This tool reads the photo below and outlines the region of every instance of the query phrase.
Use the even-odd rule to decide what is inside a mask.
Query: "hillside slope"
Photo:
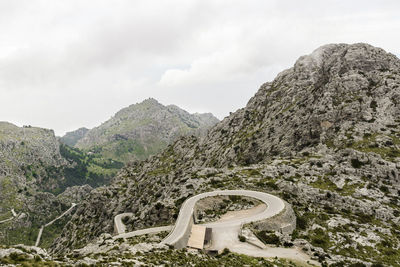
[[[164,106],[155,100],[150,98],[140,103],[132,105],[119,111],[110,119],[99,126],[87,132],[84,137],[77,142],[76,147],[102,155],[107,158],[125,162],[132,160],[142,160],[147,158],[151,155],[157,154],[169,144],[177,139],[180,135],[199,134],[203,133],[219,121],[211,113],[203,114],[191,114],[174,105]]]
[[[281,236],[281,242],[291,242],[322,262],[348,265],[355,262],[376,263],[395,266],[400,264],[399,192],[400,188],[400,60],[381,49],[365,44],[333,44],[319,48],[309,55],[300,57],[293,67],[280,73],[274,81],[263,84],[245,108],[237,111],[216,125],[202,139],[193,136],[181,138],[158,155],[142,162],[134,162],[123,169],[110,186],[94,190],[66,226],[61,237],[52,245],[52,252],[62,254],[87,244],[104,232],[112,233],[113,227],[112,218],[120,212],[131,212],[135,214],[130,222],[134,229],[170,223],[175,220],[180,206],[187,197],[198,193],[215,189],[249,189],[270,192],[279,195],[291,204],[297,216],[297,229],[291,236]]]
[[[120,163],[117,167],[115,162],[111,162],[88,155],[78,150],[66,146],[59,143],[52,130],[29,126],[19,127],[7,122],[0,122],[0,221],[12,217],[11,211],[13,208],[19,216],[8,222],[0,224],[0,244],[15,244],[20,243],[33,244],[40,225],[59,214],[73,202],[77,202],[84,198],[92,188],[84,185],[89,184],[93,186],[98,186],[108,182],[117,168],[122,168]],[[73,197],[58,199],[58,195],[68,188],[69,192],[74,191]],[[50,236],[46,243],[52,242]],[[75,186],[73,190],[68,187]]]

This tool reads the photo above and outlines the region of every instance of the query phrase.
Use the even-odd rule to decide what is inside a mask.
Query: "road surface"
[[[114,225],[116,234],[119,235],[125,233],[126,229],[126,227],[122,221],[122,218],[125,217],[129,217],[133,216],[133,213],[121,213],[123,214],[119,214],[114,217]]]
[[[222,190],[220,191],[215,191],[203,193],[192,197],[186,200],[181,207],[177,221],[173,230],[162,242],[166,244],[173,245],[177,244],[184,236],[191,224],[191,219],[193,215],[195,204],[201,199],[208,197],[233,195],[251,197],[260,200],[266,204],[267,208],[261,212],[245,218],[234,219],[223,223],[224,227],[239,225],[262,220],[275,216],[284,210],[285,205],[283,201],[279,198],[270,194],[262,192],[246,190]]]
[[[173,230],[161,243],[173,245],[183,238],[187,231],[191,226],[191,219],[193,215],[195,204],[201,199],[208,197],[227,195],[233,195],[251,197],[260,200],[264,203],[250,210],[234,212],[222,217],[220,220],[202,225],[213,229],[212,240],[212,246],[207,249],[220,250],[227,248],[234,252],[255,257],[277,257],[290,259],[303,262],[309,262],[315,265],[320,266],[318,262],[312,261],[308,255],[303,252],[298,248],[290,248],[272,247],[262,248],[246,242],[239,242],[238,235],[242,225],[248,223],[262,220],[270,218],[280,213],[285,207],[283,200],[267,193],[245,190],[225,190],[204,193],[192,197],[186,200],[182,206],[177,220],[175,226],[156,227],[125,233],[125,227],[121,221],[122,217],[131,215],[128,213],[117,215],[114,220],[116,228],[122,233],[113,237],[114,239],[121,238],[126,238],[151,233]]]
[[[140,230],[132,231],[134,232],[124,233],[120,234],[113,237],[113,239],[124,238],[128,238],[132,237],[146,234],[157,233],[167,231],[171,231],[173,227],[173,226],[169,225],[171,226],[166,226],[150,228]]]
[[[0,221],[0,224],[3,223],[10,221],[17,217],[17,214],[14,209],[11,209],[11,212],[13,216],[7,219]]]
[[[77,204],[76,203],[72,203],[70,208],[63,213],[59,216],[46,224],[42,226],[41,227],[39,230],[38,236],[36,240],[35,245],[37,247],[39,245],[40,241],[44,228],[45,227],[52,225],[53,223],[61,218],[71,211]]]

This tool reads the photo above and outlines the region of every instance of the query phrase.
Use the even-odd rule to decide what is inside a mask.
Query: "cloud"
[[[394,53],[398,51],[399,38],[395,33],[400,32],[399,1],[386,0],[385,4],[361,1],[309,1],[300,4],[293,0],[280,1],[242,0],[225,1],[215,0],[165,0],[143,1],[117,0],[112,2],[105,0],[90,1],[86,0],[56,1],[44,0],[0,1],[0,108],[1,120],[41,126],[55,129],[57,134],[82,126],[92,127],[107,119],[121,108],[153,96],[166,104],[176,104],[192,112],[201,111],[213,112],[221,118],[244,105],[262,83],[273,79],[276,74],[285,68],[290,67],[299,56],[310,53],[322,44],[340,42],[367,42]]]

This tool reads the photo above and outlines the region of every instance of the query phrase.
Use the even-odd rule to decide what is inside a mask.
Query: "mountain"
[[[76,143],[75,147],[101,155],[106,158],[110,158],[119,161],[127,162],[131,160],[142,160],[161,151],[170,143],[182,135],[201,134],[218,122],[218,119],[209,113],[203,114],[191,114],[174,105],[164,106],[155,100],[150,98],[140,103],[132,105],[119,111],[110,119],[99,126],[90,130]]]
[[[297,227],[294,232],[284,235],[277,233],[281,243],[294,245],[325,265],[342,266],[396,266],[400,265],[400,199],[400,60],[393,55],[371,45],[359,44],[333,44],[320,47],[309,55],[300,57],[293,67],[280,73],[273,81],[263,84],[247,105],[217,124],[202,137],[188,136],[180,138],[161,153],[144,161],[131,163],[124,167],[109,186],[92,190],[90,196],[80,206],[51,248],[52,253],[64,255],[76,248],[82,248],[94,241],[103,233],[113,233],[113,217],[122,212],[130,212],[134,214],[128,224],[134,229],[173,223],[184,200],[190,196],[203,192],[218,189],[249,189],[268,192],[278,195],[290,204],[297,216]],[[161,257],[168,262],[173,256],[172,252]],[[140,261],[145,259],[147,254],[142,252],[141,257],[131,256]],[[263,234],[256,228],[250,228],[257,235]],[[163,253],[154,248],[151,255]]]
[[[12,217],[11,209],[19,216],[6,223],[0,223],[0,244],[14,244],[18,243],[33,244],[40,226],[51,219],[57,216],[73,202],[78,202],[87,195],[92,188],[86,185],[97,186],[107,183],[116,171],[122,167],[122,163],[118,163],[86,154],[77,149],[69,147],[60,143],[52,130],[29,126],[19,127],[7,122],[0,122],[0,221]],[[54,236],[45,235],[45,242],[50,243]],[[64,226],[60,225],[58,231]],[[66,188],[69,193],[65,193]]]
[[[64,178],[51,170],[51,168],[61,168],[68,165],[66,159],[61,156],[60,151],[59,144],[52,130],[45,129],[29,126],[25,126],[21,128],[7,122],[0,122],[0,174],[2,177],[13,176],[17,176],[21,179],[25,179],[24,184],[28,184],[43,190],[52,190],[57,188],[59,184]]]
[[[85,134],[90,130],[88,129],[83,127],[74,131],[68,132],[62,137],[60,138],[60,142],[64,144],[72,147],[76,145],[77,142],[85,136]]]

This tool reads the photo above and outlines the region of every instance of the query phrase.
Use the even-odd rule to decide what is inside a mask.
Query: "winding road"
[[[53,224],[53,223],[61,218],[67,214],[77,205],[76,203],[72,203],[70,208],[63,213],[59,216],[46,224],[40,227],[39,231],[35,244],[36,248],[39,245],[44,228],[49,226]]]
[[[207,249],[220,250],[227,248],[234,252],[255,257],[278,257],[291,259],[297,261],[308,262],[317,266],[321,266],[318,262],[311,260],[310,257],[298,248],[267,247],[264,245],[260,246],[251,242],[239,242],[238,235],[243,224],[267,219],[279,214],[284,210],[285,204],[282,199],[267,193],[247,190],[222,190],[203,193],[192,197],[186,200],[181,207],[177,220],[174,226],[167,226],[151,228],[125,233],[125,227],[122,221],[123,217],[132,215],[132,213],[125,213],[117,215],[114,219],[115,229],[118,235],[114,236],[114,239],[131,237],[151,233],[155,233],[172,230],[169,234],[161,243],[171,245],[177,248],[185,247],[193,224],[193,215],[195,206],[198,201],[206,197],[223,196],[229,196],[229,195],[250,197],[258,199],[264,203],[252,209],[252,211],[244,211],[241,216],[237,213],[228,219],[221,219],[215,222],[208,223],[202,225],[213,229],[212,240],[212,246]]]
[[[114,225],[117,236],[114,238],[124,238],[141,234],[142,233],[154,233],[167,230],[172,228],[172,230],[168,236],[162,241],[162,243],[181,248],[186,246],[186,242],[190,232],[193,221],[193,214],[196,203],[200,200],[207,197],[222,196],[243,196],[255,198],[263,202],[268,206],[261,212],[245,218],[234,219],[223,223],[218,223],[218,226],[228,227],[232,226],[236,226],[256,221],[267,219],[276,215],[285,209],[285,203],[279,198],[273,195],[267,193],[247,190],[219,190],[200,194],[199,194],[188,199],[184,202],[180,209],[179,215],[174,226],[152,228],[125,233],[125,226],[122,222],[122,218],[126,216],[132,216],[132,213],[123,213],[114,217]]]
[[[126,227],[124,223],[122,222],[122,218],[126,217],[130,217],[133,216],[133,213],[121,213],[123,214],[119,214],[114,217],[114,228],[117,235],[125,233],[126,229]]]
[[[181,207],[180,212],[173,230],[162,242],[163,243],[175,246],[182,247],[180,243],[190,231],[195,204],[200,200],[207,197],[236,195],[234,196],[243,196],[255,198],[265,203],[268,206],[265,210],[250,217],[233,220],[223,223],[223,227],[234,226],[267,219],[276,215],[283,211],[285,207],[283,200],[277,197],[267,193],[247,190],[222,190],[218,191],[215,191],[203,193],[192,197],[186,200]]]

